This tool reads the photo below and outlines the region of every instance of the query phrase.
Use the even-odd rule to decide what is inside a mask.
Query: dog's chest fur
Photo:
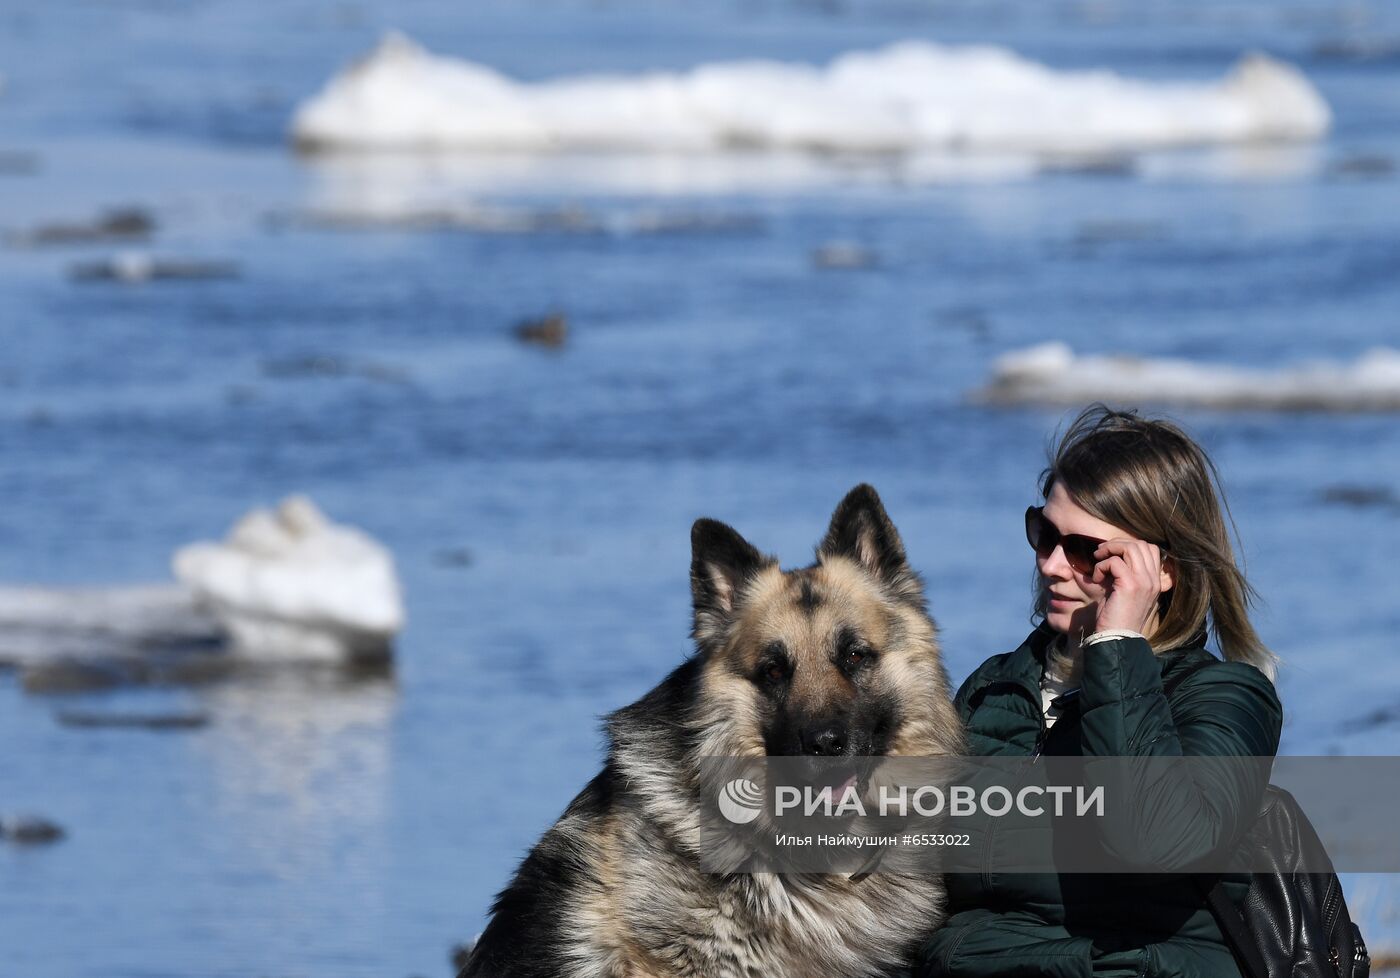
[[[596,884],[581,891],[568,920],[579,974],[607,978],[849,978],[853,975],[872,975],[906,962],[914,944],[938,922],[943,907],[940,880],[876,874],[857,881],[839,877],[802,878],[771,875],[714,876],[698,872],[694,861],[676,853],[657,858],[663,848],[643,824],[615,825],[613,852],[602,861]],[[652,853],[647,860],[627,859],[627,837]]]

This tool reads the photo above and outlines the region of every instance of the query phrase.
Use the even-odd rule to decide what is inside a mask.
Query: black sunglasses
[[[1033,506],[1027,508],[1025,516],[1027,540],[1040,558],[1048,560],[1057,545],[1062,546],[1067,561],[1074,570],[1081,574],[1090,574],[1096,563],[1094,553],[1105,540],[1079,534],[1063,534],[1043,515],[1043,507]],[[1168,549],[1165,544],[1158,544],[1160,550],[1165,553]]]
[[[1079,534],[1063,534],[1043,515],[1043,507],[1032,506],[1027,508],[1025,518],[1027,540],[1040,558],[1048,559],[1058,545],[1063,547],[1067,562],[1077,573],[1086,574],[1091,572],[1095,564],[1094,553],[1105,540]]]

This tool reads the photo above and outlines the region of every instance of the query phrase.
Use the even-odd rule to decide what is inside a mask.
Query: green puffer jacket
[[[1173,872],[1219,847],[1235,844],[1255,818],[1268,776],[1261,769],[1259,775],[1211,786],[1207,793],[1187,779],[1170,794],[1174,811],[1145,810],[1127,820],[1136,836],[1115,847],[1137,872],[1113,874],[948,873],[949,920],[924,944],[914,974],[921,978],[1240,978],[1239,968],[1191,876]],[[1081,688],[1046,734],[1039,687],[1046,647],[1056,634],[1043,624],[1015,651],[988,659],[960,688],[954,702],[969,731],[969,753],[980,756],[1045,754],[1101,756],[1275,756],[1283,713],[1271,680],[1252,665],[1218,661],[1181,681],[1167,701],[1162,685],[1181,670],[1214,655],[1198,645],[1156,654],[1142,638],[1104,640],[1085,648]],[[1247,876],[1226,877],[1229,893],[1238,903],[1247,887]],[[1050,821],[1037,818],[1035,831],[1050,833]],[[1171,831],[1180,825],[1209,826],[1210,830]]]

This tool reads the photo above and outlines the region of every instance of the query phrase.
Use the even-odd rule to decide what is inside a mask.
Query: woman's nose
[[[1072,570],[1064,553],[1063,546],[1058,542],[1049,556],[1040,560],[1040,572],[1043,576],[1061,579],[1069,579],[1072,575]]]

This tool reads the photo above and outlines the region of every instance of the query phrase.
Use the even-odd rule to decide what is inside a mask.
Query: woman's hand
[[[1100,607],[1095,630],[1125,629],[1147,634],[1155,621],[1158,599],[1162,591],[1171,587],[1171,579],[1163,572],[1161,552],[1157,545],[1140,540],[1117,538],[1104,541],[1096,550],[1094,556],[1097,562],[1091,574],[1091,581],[1105,588],[1106,598]]]

